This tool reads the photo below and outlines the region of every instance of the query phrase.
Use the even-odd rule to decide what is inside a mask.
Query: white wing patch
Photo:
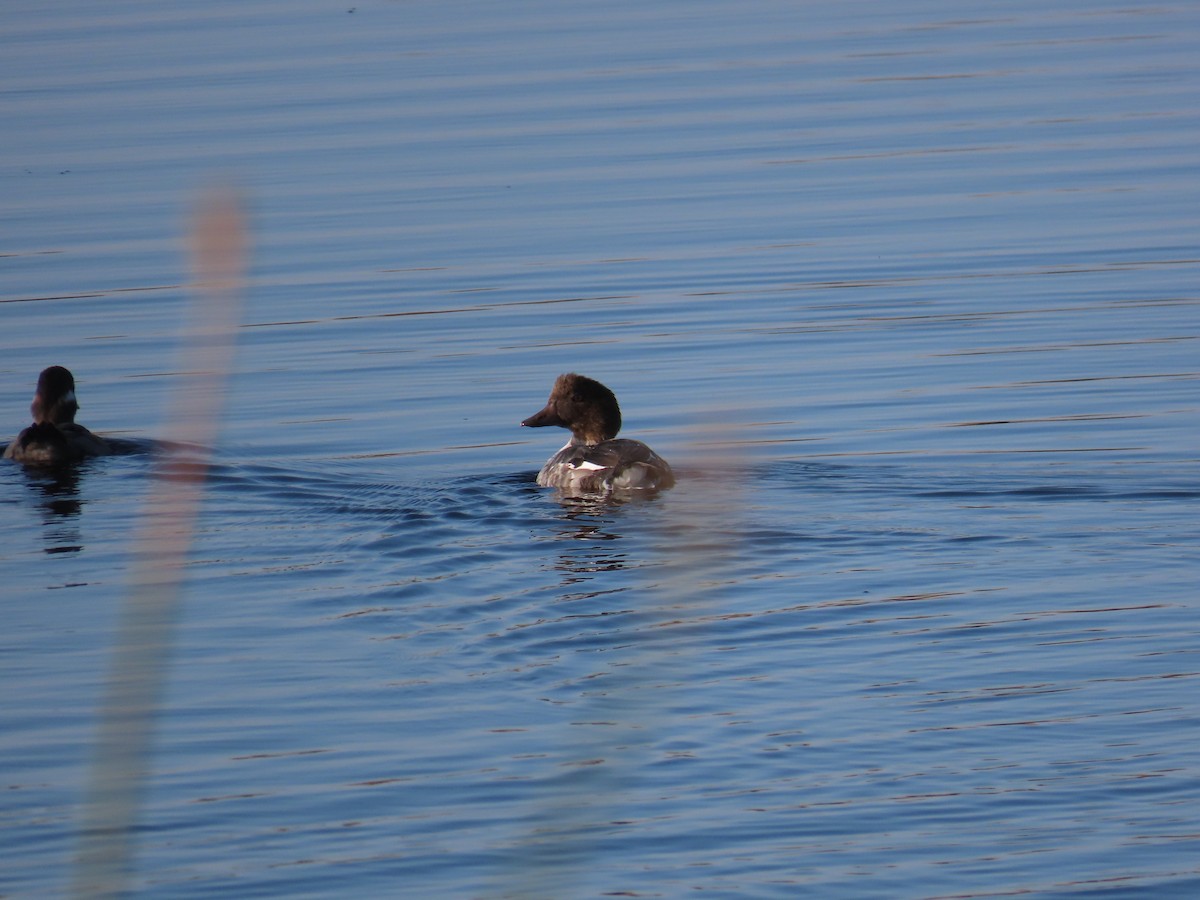
[[[599,471],[608,467],[591,461],[585,460],[573,466],[572,468],[593,471]]]

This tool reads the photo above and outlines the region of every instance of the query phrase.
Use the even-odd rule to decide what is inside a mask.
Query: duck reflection
[[[44,552],[51,554],[76,553],[83,549],[79,526],[84,509],[88,502],[86,485],[92,473],[106,464],[104,458],[88,458],[78,462],[68,462],[52,465],[25,465],[13,466],[15,477],[23,480],[27,487],[32,507],[39,511],[45,541]],[[159,445],[150,440],[106,438],[112,456],[151,455]]]
[[[563,496],[559,498],[561,509],[556,538],[564,543],[556,567],[567,574],[582,575],[628,568],[627,555],[619,549],[623,536],[616,529],[622,504],[607,497],[585,497]],[[563,583],[572,584],[584,579],[570,578]]]
[[[38,469],[24,468],[24,474],[40,513],[44,539],[43,551],[49,554],[76,553],[83,550],[78,521],[84,507],[80,492],[80,484],[83,466],[67,465],[50,469]]]

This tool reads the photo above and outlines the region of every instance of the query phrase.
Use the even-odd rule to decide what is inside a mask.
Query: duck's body
[[[25,464],[51,466],[77,462],[87,457],[106,455],[112,452],[109,444],[73,420],[79,407],[75,394],[75,381],[70,371],[60,366],[51,366],[40,374],[36,392],[30,407],[34,422],[22,431],[5,449],[3,456]]]
[[[89,457],[107,455],[111,452],[108,444],[84,427],[73,423],[58,426],[48,423],[36,423],[23,430],[5,449],[4,458],[31,465],[54,466],[77,462]]]
[[[644,443],[635,440],[615,438],[621,427],[621,415],[615,395],[604,385],[590,378],[572,373],[558,376],[546,407],[520,424],[530,427],[559,426],[571,429],[572,439],[545,463],[536,478],[539,485],[556,488],[568,494],[587,494],[661,490],[671,487],[675,480],[669,464]]]
[[[538,474],[537,484],[557,488],[571,494],[607,493],[616,490],[660,490],[674,485],[674,477],[668,464],[650,448],[640,441],[625,439],[614,439],[594,445],[569,443],[548,460]]]

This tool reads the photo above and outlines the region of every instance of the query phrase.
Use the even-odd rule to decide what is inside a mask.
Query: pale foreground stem
[[[128,892],[140,807],[150,766],[154,730],[170,661],[174,624],[181,602],[187,562],[232,362],[247,244],[241,201],[232,189],[221,189],[201,198],[189,240],[196,282],[182,349],[180,386],[173,397],[163,446],[154,467],[144,510],[134,537],[133,559],[96,736],[74,872],[73,892],[77,896],[114,896]]]

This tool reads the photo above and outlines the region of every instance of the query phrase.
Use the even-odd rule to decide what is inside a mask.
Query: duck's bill
[[[521,426],[532,427],[557,426],[563,427],[567,427],[566,423],[560,418],[551,405],[547,405],[543,409],[521,422]]]

